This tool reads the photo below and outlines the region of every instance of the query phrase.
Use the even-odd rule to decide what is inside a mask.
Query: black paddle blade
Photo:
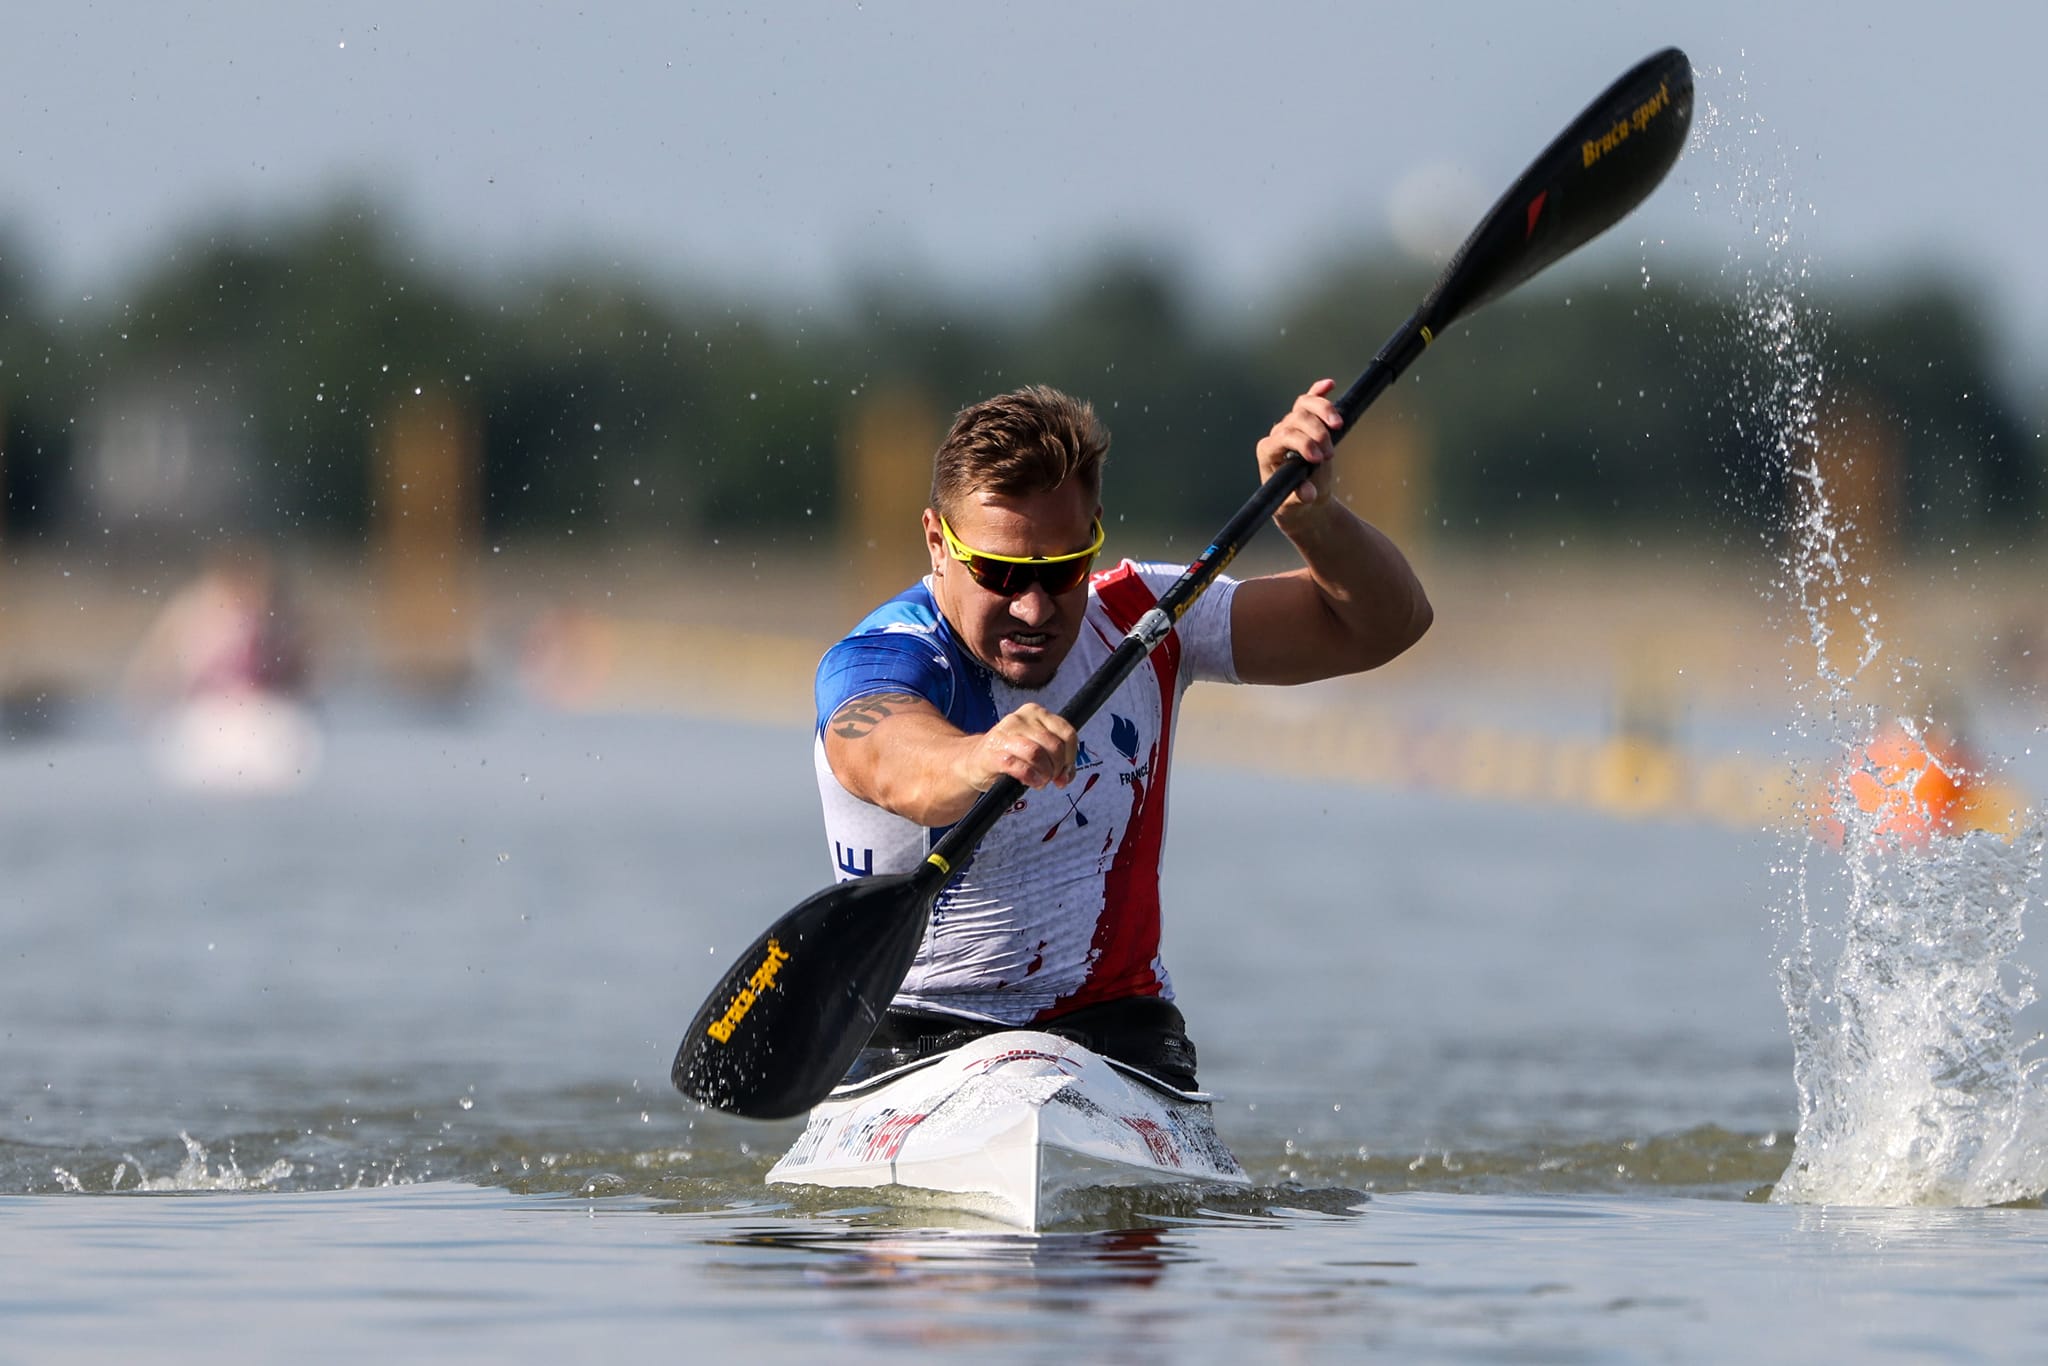
[[[1668,48],[1641,62],[1602,93],[1523,173],[1460,248],[1415,319],[1432,334],[1439,333],[1464,314],[1511,289],[1621,220],[1660,183],[1684,147],[1692,111],[1693,85],[1690,62],[1678,48]]]
[[[846,1072],[906,974],[922,939],[937,888],[911,874],[854,879],[819,892],[780,918],[740,958],[710,994],[688,1029],[672,1068],[672,1082],[685,1096],[745,1118],[778,1119],[800,1114],[822,1099]]]

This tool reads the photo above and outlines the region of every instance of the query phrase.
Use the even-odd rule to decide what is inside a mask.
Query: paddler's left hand
[[[1336,434],[1344,423],[1330,395],[1335,389],[1335,380],[1327,378],[1315,382],[1256,447],[1261,482],[1270,477],[1292,451],[1300,454],[1311,464],[1311,475],[1275,510],[1274,521],[1284,534],[1294,535],[1322,516],[1331,504],[1328,492]]]

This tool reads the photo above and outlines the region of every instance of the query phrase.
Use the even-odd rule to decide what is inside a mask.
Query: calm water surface
[[[134,743],[109,728],[0,750],[0,1254],[0,1362],[146,1353],[158,1358],[421,1356],[540,1360],[641,1350],[892,1355],[917,1344],[1031,1359],[1169,1351],[1192,1359],[1337,1358],[1367,1347],[1397,1355],[1541,1360],[2025,1354],[2048,1322],[2040,1210],[1852,1210],[1760,1204],[1788,1161],[1798,1102],[1773,956],[1773,838],[1189,769],[1175,792],[1167,952],[1225,1134],[1260,1185],[1250,1198],[1134,1211],[1038,1239],[826,1195],[771,1193],[760,1178],[798,1128],[696,1112],[666,1085],[678,1031],[727,959],[771,917],[825,882],[805,734],[696,721],[570,718],[483,705],[436,721],[365,710],[331,716],[327,766],[307,790],[281,799],[193,801],[155,783]]]

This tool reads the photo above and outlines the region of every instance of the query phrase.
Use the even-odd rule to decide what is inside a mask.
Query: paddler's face
[[[990,670],[1014,687],[1034,690],[1045,685],[1073,646],[1081,628],[1088,591],[1085,577],[1071,590],[1053,596],[1039,582],[1012,596],[994,592],[978,583],[967,565],[948,551],[938,512],[926,509],[924,526],[935,579],[937,603],[962,643]],[[1100,506],[1071,480],[1052,491],[1020,496],[985,493],[970,494],[946,517],[956,539],[971,549],[1010,557],[1063,556],[1090,546]]]

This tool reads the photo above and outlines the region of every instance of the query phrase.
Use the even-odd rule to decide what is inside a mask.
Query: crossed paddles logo
[[[1076,772],[1093,767],[1079,793],[1064,792],[1069,811],[1060,815],[1042,837],[1041,842],[1049,841],[1059,834],[1071,817],[1075,829],[1086,828],[1090,823],[1081,803],[1101,778],[1100,761],[1090,754],[1085,743],[1080,746]],[[1139,733],[1135,722],[1121,715],[1111,714],[1111,745],[1128,763],[1137,764]]]
[[[1091,773],[1079,794],[1064,793],[1070,810],[1059,817],[1043,836],[1041,842],[1049,841],[1057,835],[1071,815],[1076,828],[1085,828],[1089,822],[1079,803],[1097,783],[1101,775],[1099,771]]]

